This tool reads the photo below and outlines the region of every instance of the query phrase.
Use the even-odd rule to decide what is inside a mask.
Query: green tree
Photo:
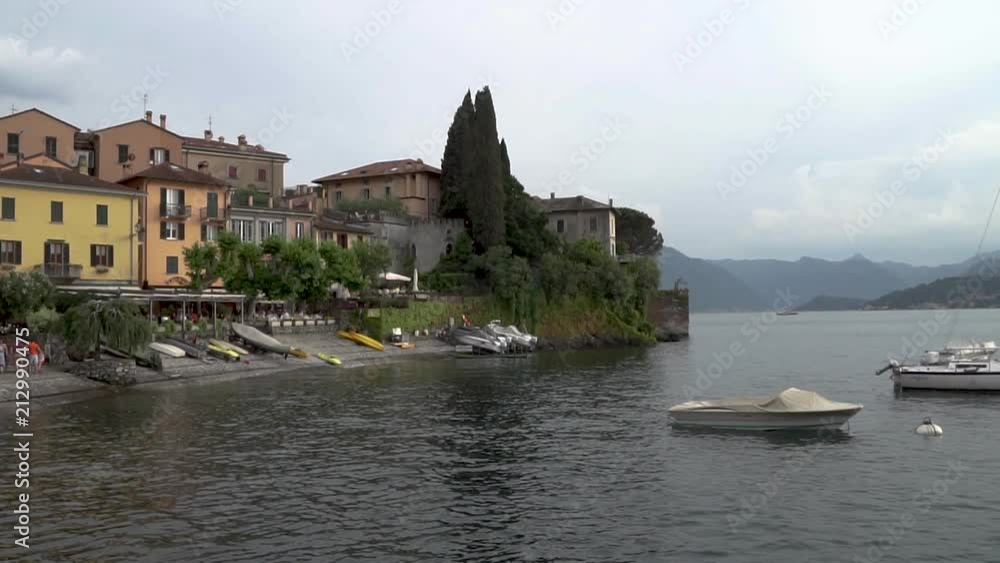
[[[663,237],[655,227],[655,221],[647,214],[639,210],[624,208],[617,208],[618,216],[616,223],[616,240],[619,246],[619,254],[631,253],[646,256],[656,256],[663,247]]]
[[[472,159],[471,131],[475,110],[472,99],[471,91],[467,91],[462,103],[456,112],[449,130],[442,161],[441,189],[442,193],[439,211],[444,217],[459,218],[467,218],[466,191],[469,187]]]
[[[188,277],[188,286],[192,291],[201,292],[211,286],[220,276],[221,259],[218,246],[211,242],[207,243],[195,242],[192,246],[185,248],[183,254]]]
[[[364,280],[370,284],[376,284],[380,274],[384,274],[391,264],[392,259],[389,247],[385,244],[377,242],[373,243],[363,242],[359,242],[354,244],[351,250],[355,254],[360,271]]]
[[[136,303],[122,299],[116,299],[107,301],[90,301],[71,308],[64,317],[64,334],[70,349],[84,355],[100,354],[100,345],[104,344],[113,349],[131,353],[143,352],[152,340],[152,327]]]
[[[259,294],[266,285],[267,277],[262,267],[262,251],[258,245],[248,242],[241,241],[234,233],[225,232],[220,235],[218,243],[220,254],[220,275],[227,291],[243,294],[247,299],[247,308],[252,311]]]
[[[498,135],[495,110],[490,90],[487,85],[475,95],[475,111],[472,122],[471,147],[473,156],[469,178],[469,186],[466,203],[473,239],[483,250],[503,244],[505,227],[504,207],[503,170],[501,162],[501,152]]]
[[[532,284],[532,270],[527,260],[519,256],[513,256],[510,247],[504,246],[496,246],[489,249],[482,257],[482,264],[487,273],[492,294],[512,309],[516,322],[520,322],[525,314]]]
[[[24,273],[12,272],[5,274],[0,274],[0,317],[5,322],[24,322],[29,314],[50,303],[54,294],[54,288],[50,281],[42,274],[38,272]]]
[[[364,286],[364,281],[356,254],[344,248],[332,241],[325,241],[319,245],[319,253],[323,260],[327,271],[327,276],[331,283],[335,282],[339,283],[353,291],[360,290]]]

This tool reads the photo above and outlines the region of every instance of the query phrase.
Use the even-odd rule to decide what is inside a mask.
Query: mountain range
[[[671,288],[679,278],[690,289],[689,304],[692,312],[763,310],[772,306],[780,291],[794,295],[793,308],[825,309],[836,304],[839,309],[852,303],[860,306],[888,294],[944,278],[961,276],[973,270],[983,259],[974,257],[961,262],[936,266],[919,266],[893,261],[874,262],[859,254],[841,261],[804,257],[794,261],[767,259],[730,259],[712,260],[689,257],[675,248],[665,247],[660,255],[661,285]],[[993,253],[992,258],[996,259],[1000,253]]]

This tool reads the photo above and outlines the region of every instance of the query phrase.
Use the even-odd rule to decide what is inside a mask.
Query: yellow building
[[[25,164],[0,171],[0,271],[44,272],[56,285],[83,282],[90,284],[138,284],[139,275],[138,238],[136,233],[145,194],[134,188],[107,182],[61,168]]]

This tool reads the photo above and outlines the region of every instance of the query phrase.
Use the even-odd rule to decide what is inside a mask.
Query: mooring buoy
[[[915,429],[915,433],[925,436],[939,436],[943,435],[943,431],[941,427],[933,423],[930,417],[923,418],[923,423]]]

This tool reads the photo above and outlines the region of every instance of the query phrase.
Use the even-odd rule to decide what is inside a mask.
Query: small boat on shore
[[[175,338],[163,338],[162,342],[183,350],[189,358],[203,359],[205,355],[205,351],[201,348],[192,344],[180,340]]]
[[[337,332],[338,336],[352,341],[360,345],[366,346],[379,351],[384,351],[385,347],[382,343],[375,339],[355,331],[344,331],[342,330]]]
[[[330,364],[335,365],[341,365],[341,361],[338,357],[330,355],[325,353],[320,352],[313,354],[318,358]]]
[[[231,327],[234,333],[244,342],[251,346],[260,350],[286,356],[292,353],[292,347],[281,342],[253,327],[238,323],[232,323]]]
[[[163,342],[152,342],[149,346],[149,348],[161,354],[174,358],[181,358],[187,355],[184,350],[176,346]]]
[[[209,344],[214,345],[220,348],[225,349],[231,350],[240,355],[250,355],[249,351],[230,342],[212,338],[214,339],[208,339]]]
[[[726,429],[755,430],[817,430],[838,428],[864,408],[860,404],[832,401],[815,392],[789,388],[774,396],[758,396],[702,401],[690,401],[673,406],[668,411],[676,424]]]
[[[228,361],[236,361],[240,359],[241,355],[231,349],[219,346],[210,342],[207,347],[208,353],[214,357]]]

